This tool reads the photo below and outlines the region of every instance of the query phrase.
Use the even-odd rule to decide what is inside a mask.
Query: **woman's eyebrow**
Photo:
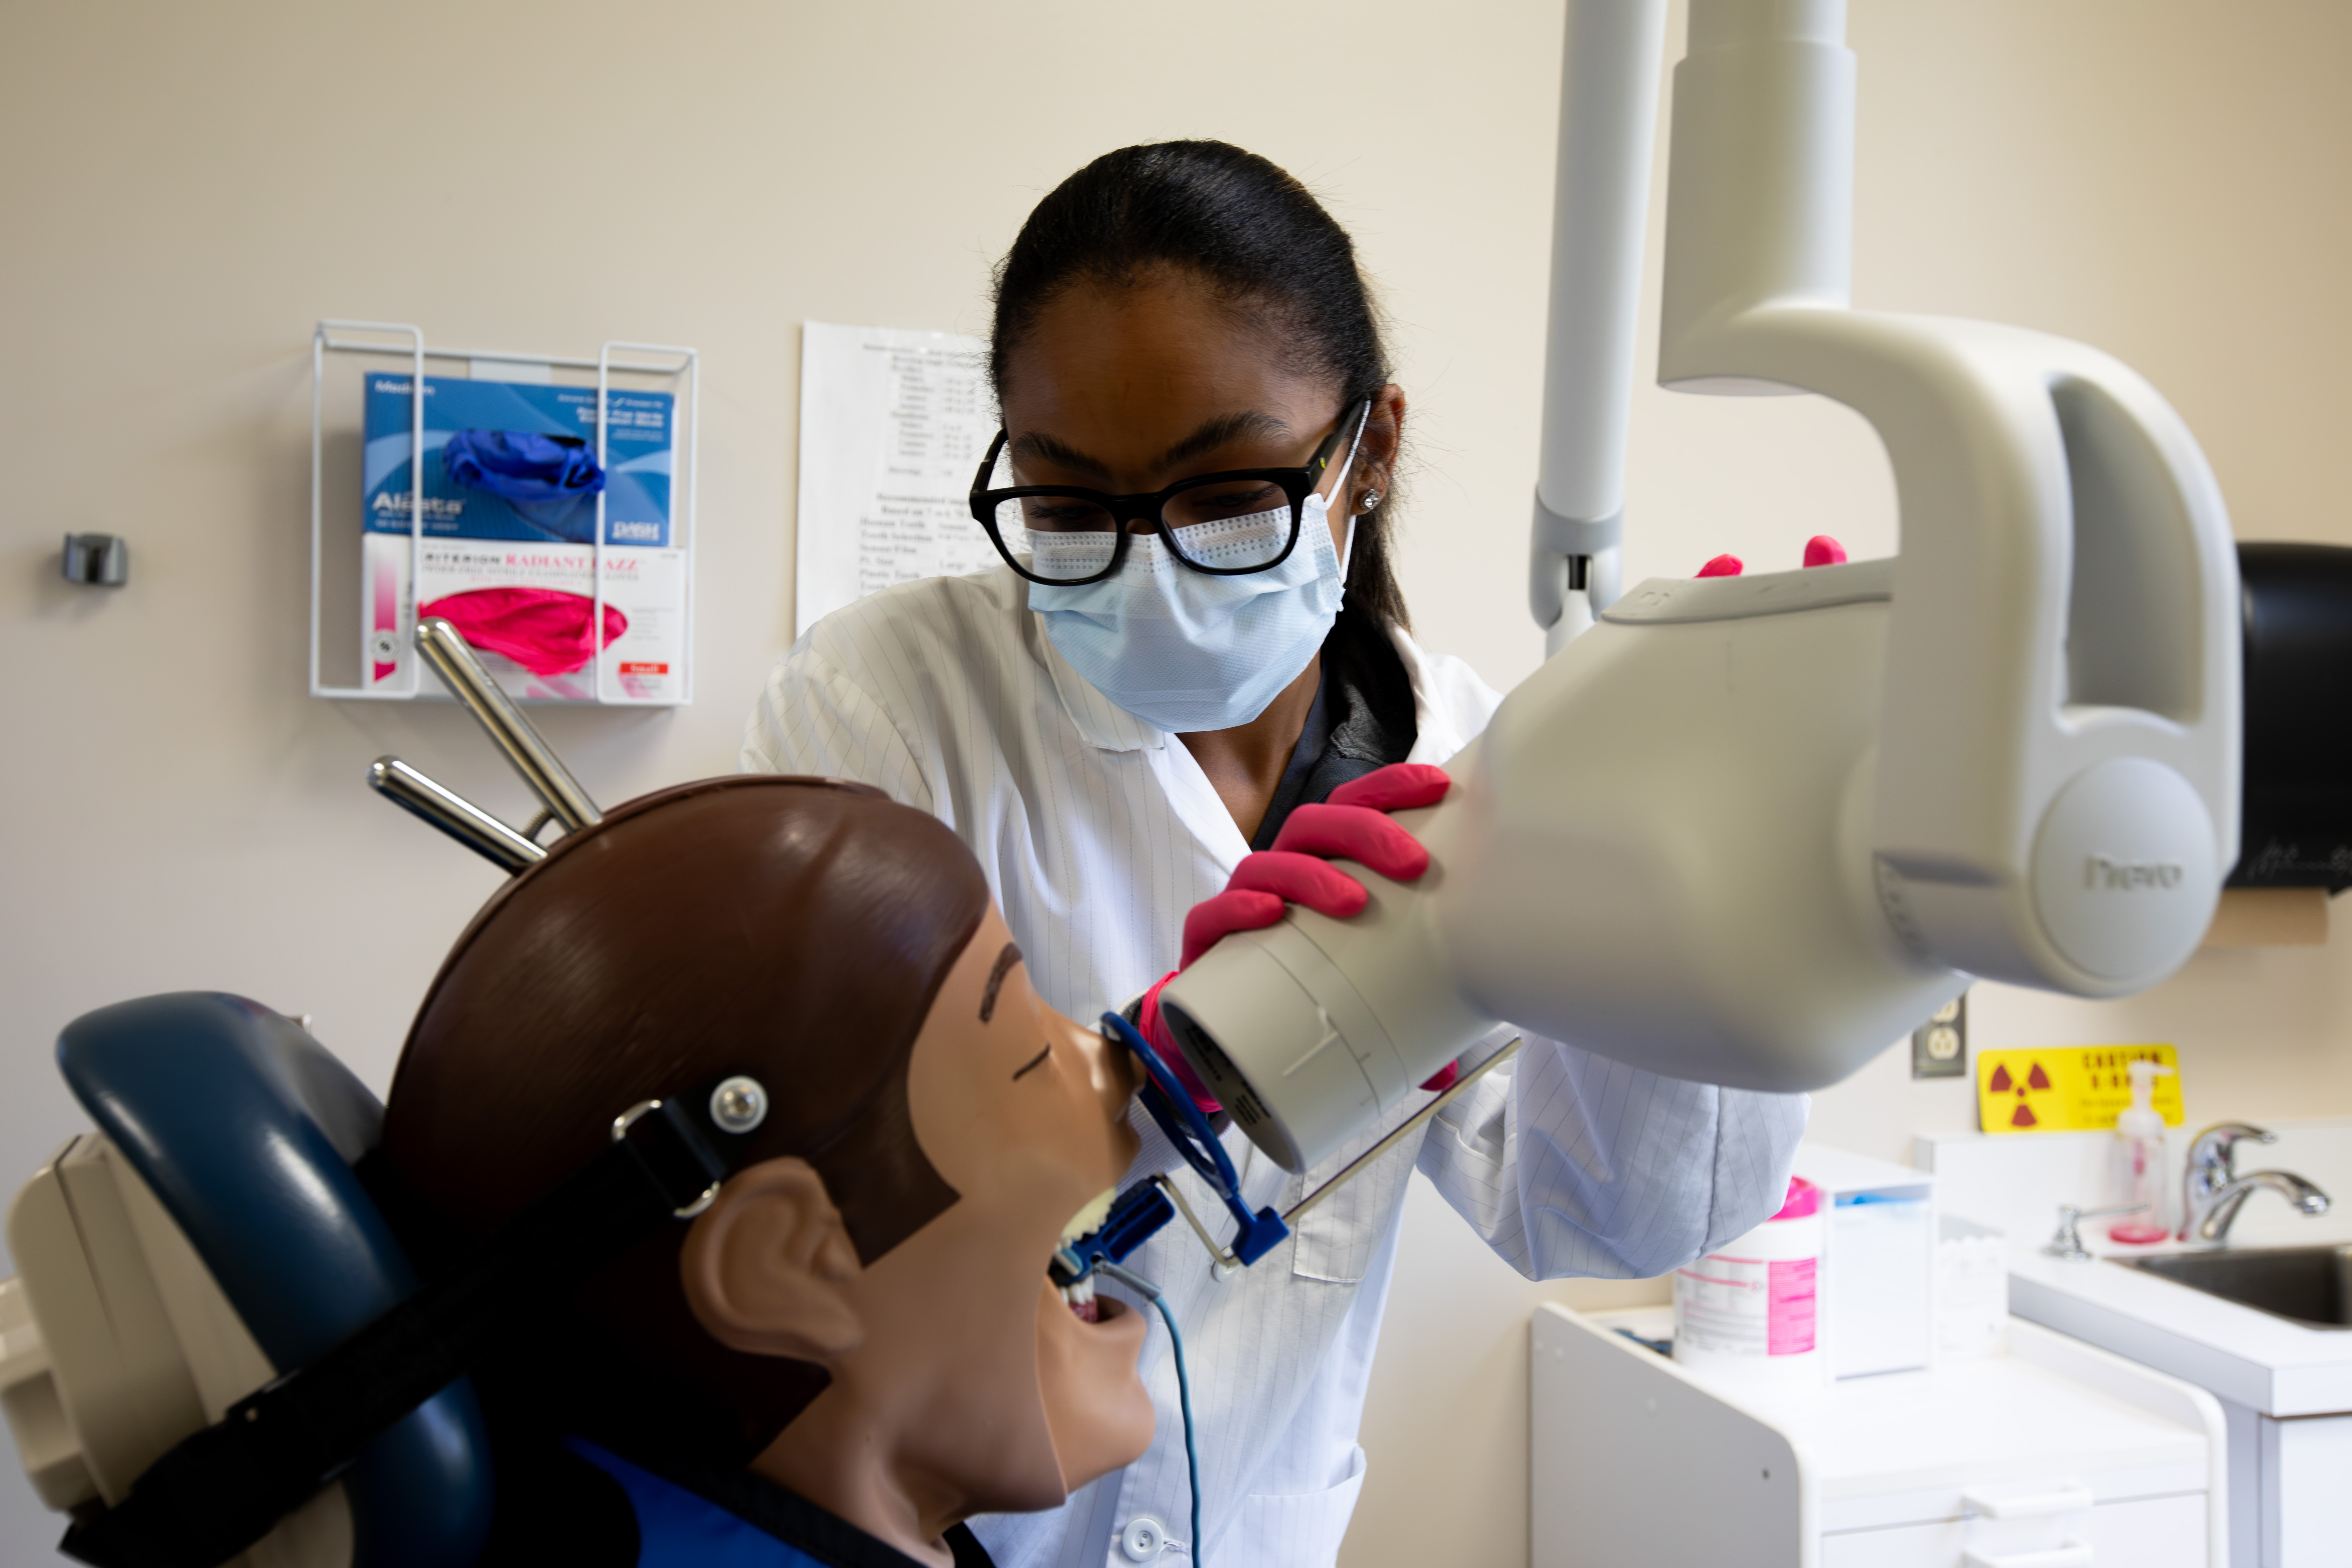
[[[1010,442],[1010,451],[1017,458],[1027,458],[1103,479],[1109,476],[1108,466],[1098,459],[1080,452],[1049,434],[1025,432]]]
[[[1237,440],[1254,437],[1279,440],[1290,437],[1290,428],[1283,420],[1262,411],[1251,410],[1215,416],[1166,451],[1160,459],[1161,468],[1171,468]]]
[[[986,982],[978,1014],[979,1021],[985,1024],[991,1021],[1002,985],[1012,969],[1022,961],[1022,953],[1015,943],[1008,942],[998,955]]]

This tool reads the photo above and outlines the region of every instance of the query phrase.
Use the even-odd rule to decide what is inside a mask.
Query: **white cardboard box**
[[[1937,1231],[1934,1178],[1929,1173],[1808,1142],[1799,1152],[1793,1173],[1822,1188],[1825,1201],[1822,1320],[1832,1377],[1846,1378],[1927,1367],[1935,1358],[1935,1241]]]

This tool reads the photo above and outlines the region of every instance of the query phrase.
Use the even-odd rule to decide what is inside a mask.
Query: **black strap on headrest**
[[[677,1098],[638,1106],[615,1121],[614,1144],[509,1224],[454,1274],[425,1287],[310,1366],[287,1373],[228,1410],[223,1421],[182,1441],[144,1472],[121,1504],[73,1524],[59,1551],[95,1568],[214,1568],[247,1549],[347,1468],[367,1443],[467,1372],[490,1346],[518,1308],[565,1293],[665,1218],[698,1214],[739,1161],[757,1123],[737,1135],[712,1119],[712,1102],[731,1079]]]

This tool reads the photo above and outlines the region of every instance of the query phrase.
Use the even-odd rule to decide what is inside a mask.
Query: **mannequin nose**
[[[1108,1121],[1124,1121],[1129,1105],[1139,1087],[1139,1071],[1128,1050],[1106,1037],[1100,1029],[1078,1029],[1079,1048],[1087,1065],[1089,1081],[1095,1088]]]

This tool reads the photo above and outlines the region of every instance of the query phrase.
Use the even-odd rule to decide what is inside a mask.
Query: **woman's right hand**
[[[1221,1109],[1178,1049],[1159,1011],[1159,994],[1167,983],[1229,934],[1273,926],[1293,902],[1334,919],[1349,919],[1366,908],[1370,894],[1359,880],[1330,863],[1332,858],[1349,858],[1393,881],[1419,879],[1430,864],[1427,851],[1386,813],[1436,805],[1451,786],[1442,768],[1427,764],[1396,763],[1340,786],[1325,803],[1298,805],[1286,819],[1271,850],[1250,854],[1240,862],[1224,890],[1194,906],[1186,917],[1180,966],[1151,987],[1143,999],[1138,1027],[1207,1113]]]

